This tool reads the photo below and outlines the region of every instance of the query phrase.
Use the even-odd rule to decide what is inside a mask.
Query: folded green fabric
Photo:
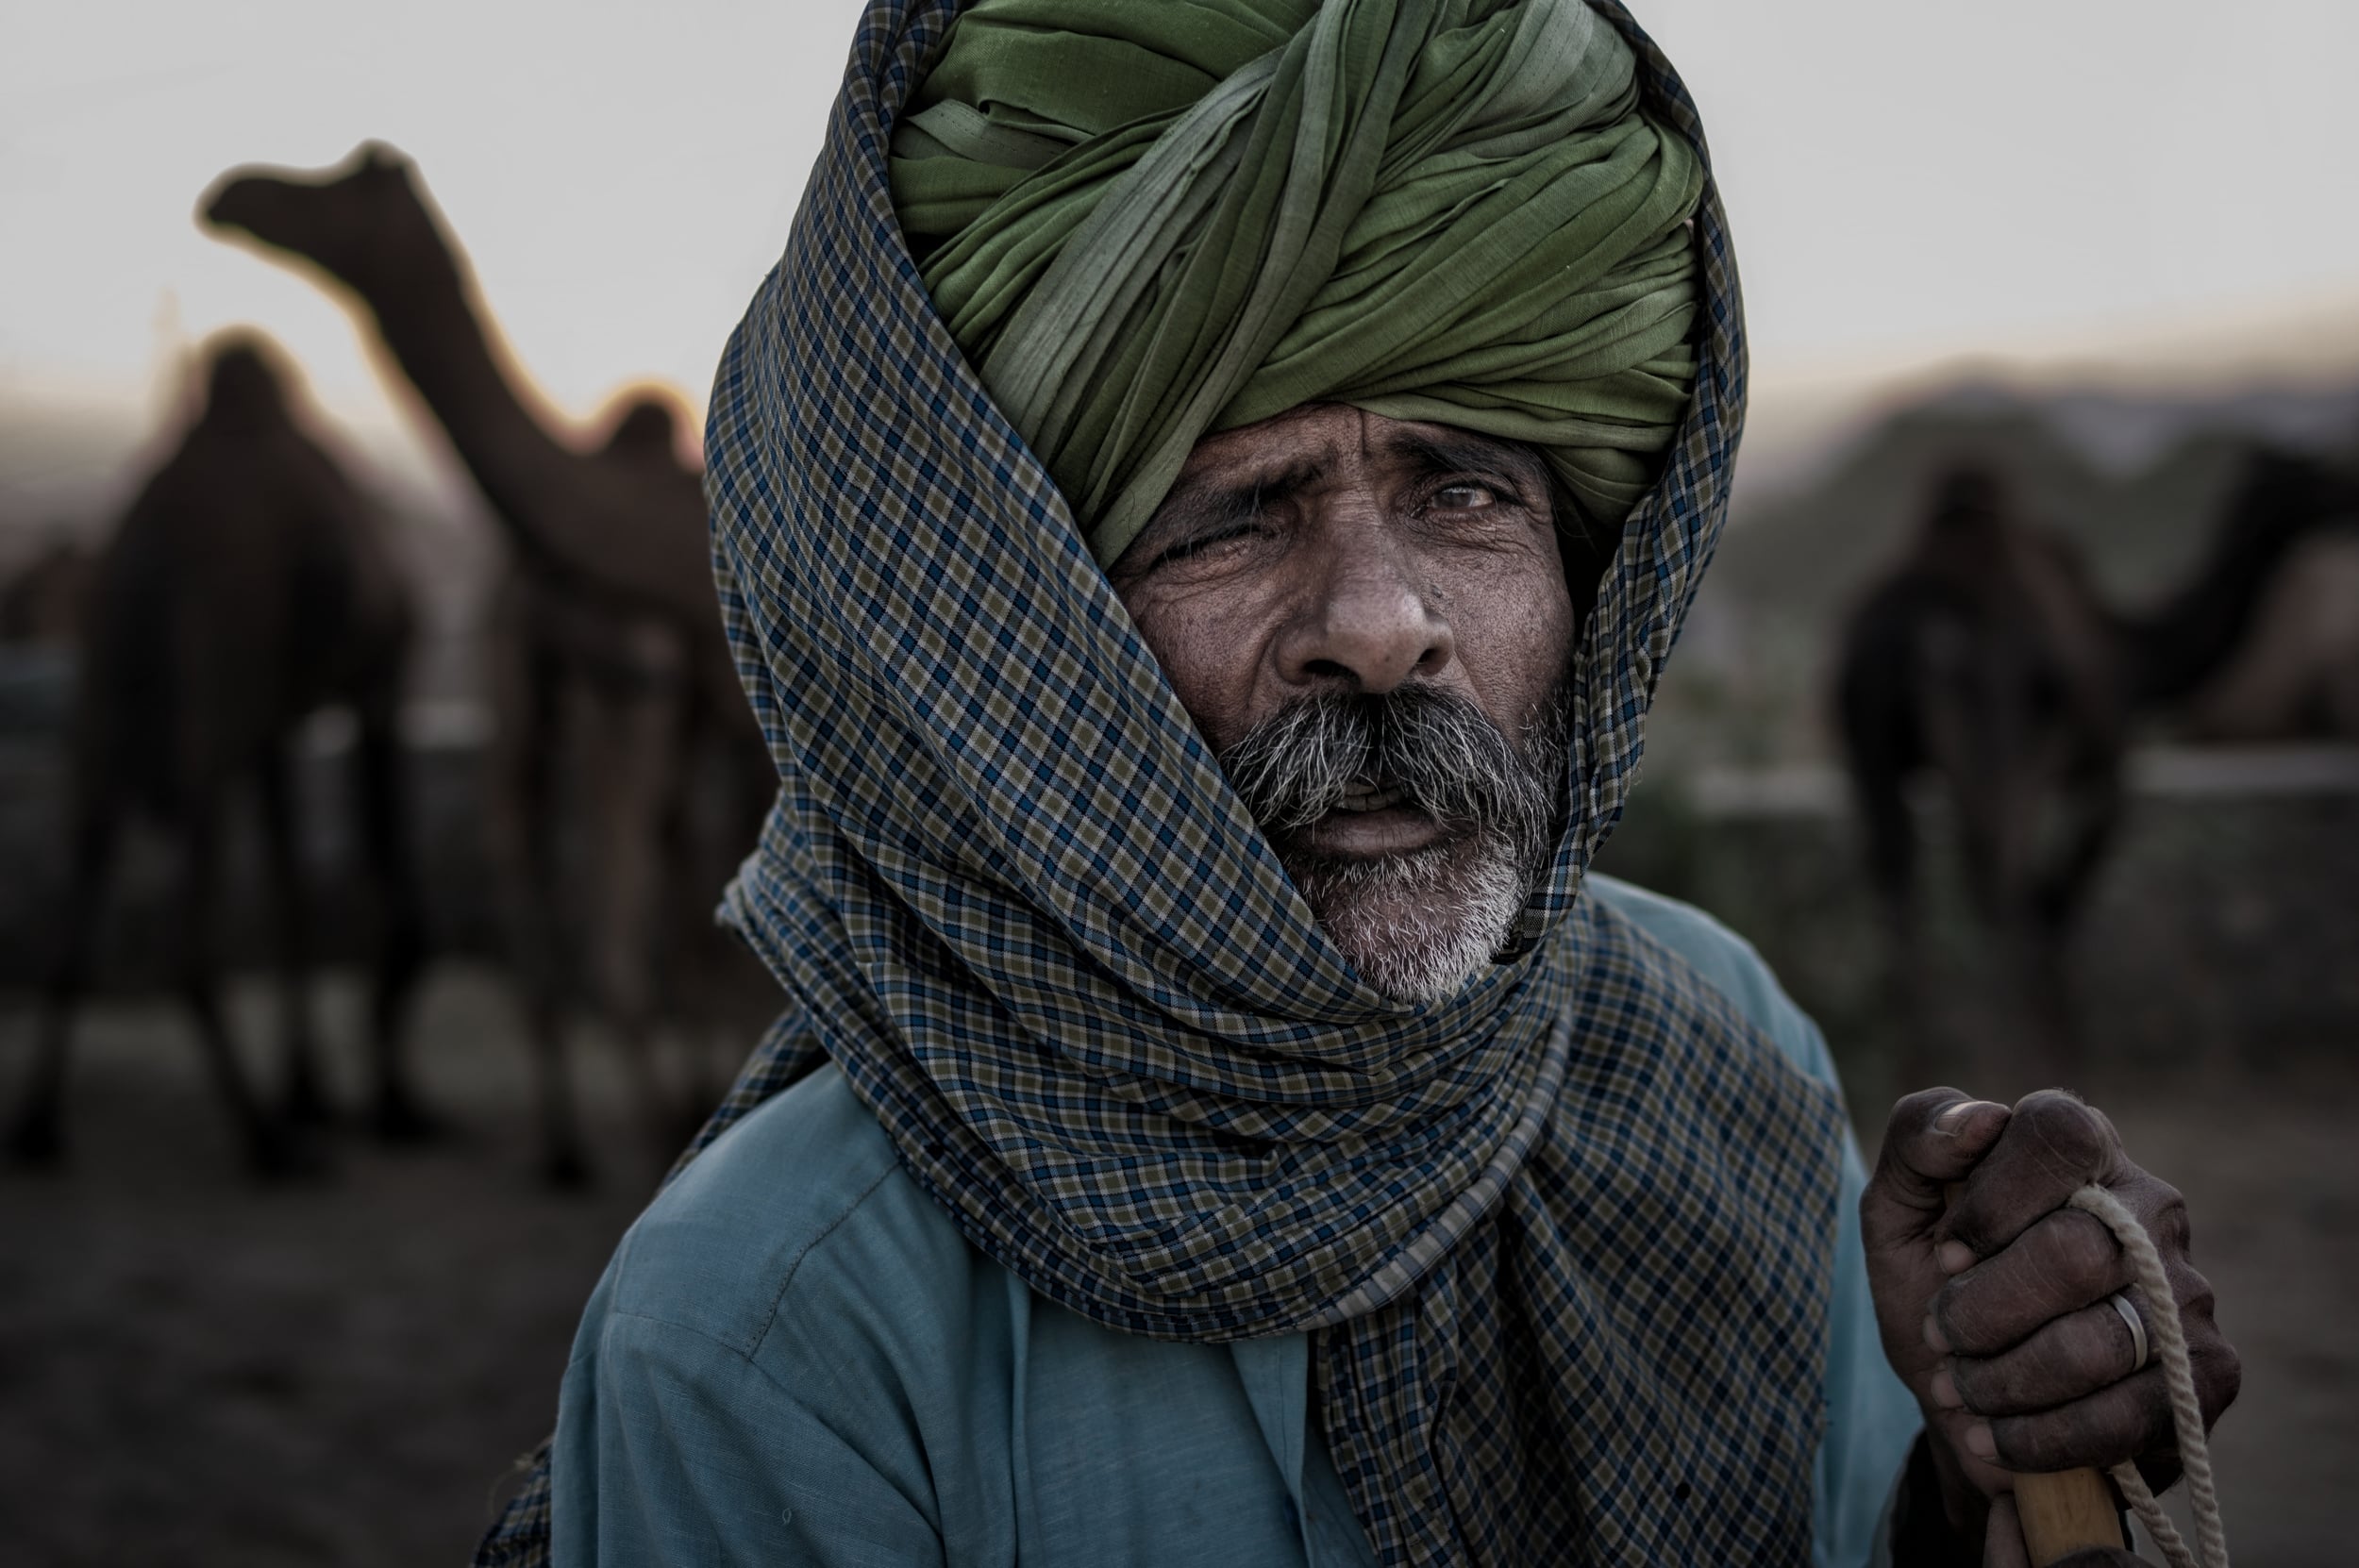
[[[1630,46],[1579,0],[979,0],[958,18],[893,141],[892,193],[936,307],[1003,410],[1055,477],[1106,564],[1136,537],[1200,438],[1313,402],[1343,402],[1396,418],[1436,421],[1541,447],[1590,526],[1616,528],[1648,488],[1687,403],[1695,375],[1696,259],[1688,226],[1704,177],[1690,143],[1640,111]]]

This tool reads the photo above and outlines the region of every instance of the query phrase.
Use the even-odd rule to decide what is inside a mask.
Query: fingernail
[[[1964,1402],[1957,1390],[1953,1375],[1946,1368],[1934,1372],[1930,1386],[1930,1393],[1936,1405],[1944,1409],[1952,1410],[1963,1408]]]
[[[1936,1250],[1936,1263],[1946,1274],[1956,1275],[1973,1266],[1977,1260],[1974,1251],[1961,1242],[1952,1240],[1941,1243]]]
[[[1967,1448],[1975,1457],[1987,1461],[1995,1460],[1997,1457],[1995,1439],[1990,1425],[1978,1422],[1968,1426],[1965,1432],[1965,1442]]]
[[[1945,1136],[1954,1136],[1972,1113],[1994,1103],[1976,1100],[1968,1100],[1954,1104],[1938,1114],[1933,1124],[1933,1131]]]
[[[1945,1355],[1949,1352],[1950,1347],[1932,1315],[1929,1313],[1924,1320],[1923,1337],[1927,1344],[1936,1352]]]

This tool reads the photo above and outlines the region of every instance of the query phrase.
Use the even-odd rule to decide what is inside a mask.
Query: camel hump
[[[100,640],[125,649],[168,632],[176,617],[199,616],[209,637],[226,644],[276,638],[280,651],[299,664],[325,658],[346,637],[394,647],[407,638],[407,602],[377,504],[307,427],[297,402],[298,382],[280,350],[260,333],[239,330],[218,336],[206,345],[205,409],[142,489],[116,531],[98,578],[93,626]]]
[[[208,347],[206,416],[236,419],[287,417],[293,371],[276,343],[259,332],[240,327],[219,336]]]
[[[644,391],[628,395],[604,443],[606,450],[616,453],[672,453],[675,449],[680,422],[670,398],[660,392]]]

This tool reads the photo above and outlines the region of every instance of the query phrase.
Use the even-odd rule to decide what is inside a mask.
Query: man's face
[[[1112,570],[1112,580],[1150,648],[1332,941],[1375,989],[1405,1001],[1428,1001],[1454,993],[1504,943],[1556,840],[1564,791],[1564,687],[1576,628],[1544,462],[1529,449],[1442,425],[1397,421],[1345,407],[1312,406],[1201,442],[1158,513]]]

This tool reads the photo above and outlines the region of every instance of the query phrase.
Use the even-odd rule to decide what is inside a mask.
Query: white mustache
[[[1406,804],[1447,825],[1506,834],[1529,847],[1549,837],[1564,796],[1565,725],[1562,702],[1550,703],[1518,745],[1468,698],[1426,688],[1410,687],[1374,697],[1342,692],[1297,698],[1257,725],[1218,759],[1241,798],[1267,832],[1297,830],[1338,810],[1365,812]]]

